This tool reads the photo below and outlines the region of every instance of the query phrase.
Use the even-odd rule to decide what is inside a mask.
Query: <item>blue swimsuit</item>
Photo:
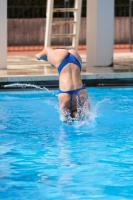
[[[81,72],[81,65],[77,58],[72,54],[69,53],[66,57],[61,63],[58,68],[58,70],[59,76],[62,70],[68,63],[72,63],[77,65],[80,69]],[[61,93],[65,93],[69,94],[70,98],[70,108],[72,108],[72,98],[73,94],[76,94],[78,97],[78,101],[80,101],[79,91],[83,89],[85,89],[85,88],[83,85],[81,88],[74,90],[68,91],[64,91],[60,90],[60,87],[59,90],[59,94]]]

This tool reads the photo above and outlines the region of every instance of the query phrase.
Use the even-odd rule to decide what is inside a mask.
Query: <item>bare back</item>
[[[72,63],[68,63],[62,70],[59,77],[60,89],[64,91],[67,91],[76,89],[82,86],[82,82],[80,76],[80,70],[78,66]],[[58,69],[58,68],[60,64],[65,58],[68,54],[69,53],[73,54],[79,61],[81,63],[82,63],[81,56],[80,58],[79,54],[74,50],[58,49],[56,50],[52,50],[48,51],[48,61]]]

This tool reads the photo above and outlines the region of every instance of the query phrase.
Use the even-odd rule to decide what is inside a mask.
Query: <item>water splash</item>
[[[103,105],[103,103],[109,101],[109,99],[104,99],[100,101],[95,105],[95,106],[90,109],[91,108],[87,105],[90,104],[89,100],[86,101],[83,105],[83,107],[81,107],[78,103],[77,106],[78,104],[77,110],[77,114],[75,118],[74,119],[70,117],[70,112],[65,110],[61,111],[63,112],[63,115],[59,118],[61,118],[61,121],[65,122],[67,124],[72,126],[76,128],[78,128],[84,125],[94,126],[92,125],[95,124],[96,120],[97,117],[99,116],[98,111],[101,105]]]
[[[77,97],[77,112],[75,118],[72,118],[70,114],[70,111],[68,110],[63,110],[61,111],[61,115],[60,117],[61,121],[65,122],[66,124],[71,125],[73,124],[74,125],[80,126],[86,123],[90,122],[90,121],[92,118],[90,107],[90,103],[88,98],[85,102],[80,102],[80,104]]]
[[[35,88],[36,89],[49,91],[46,87],[42,87],[32,84],[24,84],[18,83],[14,83],[12,84],[4,85],[4,88],[9,88],[13,87],[16,88],[14,87],[27,88]]]
[[[93,109],[93,112],[95,116],[95,118],[98,117],[98,110],[101,105],[102,105],[104,104],[102,103],[109,102],[109,99],[106,98],[102,100],[97,103]]]
[[[27,88],[32,88],[40,90],[46,91],[55,96],[56,96],[56,94],[50,90],[45,87],[38,86],[33,84],[19,83],[14,83],[12,84],[4,85],[4,88],[24,88],[22,89]]]

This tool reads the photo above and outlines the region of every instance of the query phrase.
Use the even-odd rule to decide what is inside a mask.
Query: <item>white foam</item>
[[[70,125],[73,124],[79,126],[80,123],[80,126],[86,123],[92,119],[92,116],[90,108],[90,103],[88,98],[84,103],[82,101],[80,106],[80,104],[79,103],[77,98],[77,111],[76,115],[74,119],[72,118],[71,118],[69,110],[63,110],[61,111],[61,115],[60,117],[61,121],[62,121]]]
[[[98,115],[98,111],[101,105],[106,102],[110,100],[107,99],[103,99],[103,100],[98,102],[94,107],[89,108],[88,104],[90,103],[88,99],[86,102],[85,102],[83,107],[80,107],[78,104],[78,111],[76,117],[74,119],[70,117],[70,113],[66,111],[63,111],[63,117],[62,115],[61,120],[67,124],[72,126],[76,128],[78,128],[84,125],[89,125],[89,127],[93,127],[96,121],[96,117],[97,118],[99,114]]]

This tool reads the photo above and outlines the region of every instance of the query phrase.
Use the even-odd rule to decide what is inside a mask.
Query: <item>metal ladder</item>
[[[54,38],[72,38],[72,46],[64,46],[63,48],[69,49],[72,48],[76,50],[78,49],[79,35],[80,26],[81,12],[82,4],[82,0],[74,0],[74,7],[72,8],[54,8],[54,0],[47,0],[46,20],[46,26],[45,39],[44,46],[46,47],[51,46],[51,39]],[[55,12],[73,12],[74,16],[74,20],[72,21],[54,21],[53,23],[53,13]],[[57,25],[55,26],[67,25],[65,24],[69,25],[73,25],[73,31],[72,33],[64,34],[52,34],[52,26]]]

